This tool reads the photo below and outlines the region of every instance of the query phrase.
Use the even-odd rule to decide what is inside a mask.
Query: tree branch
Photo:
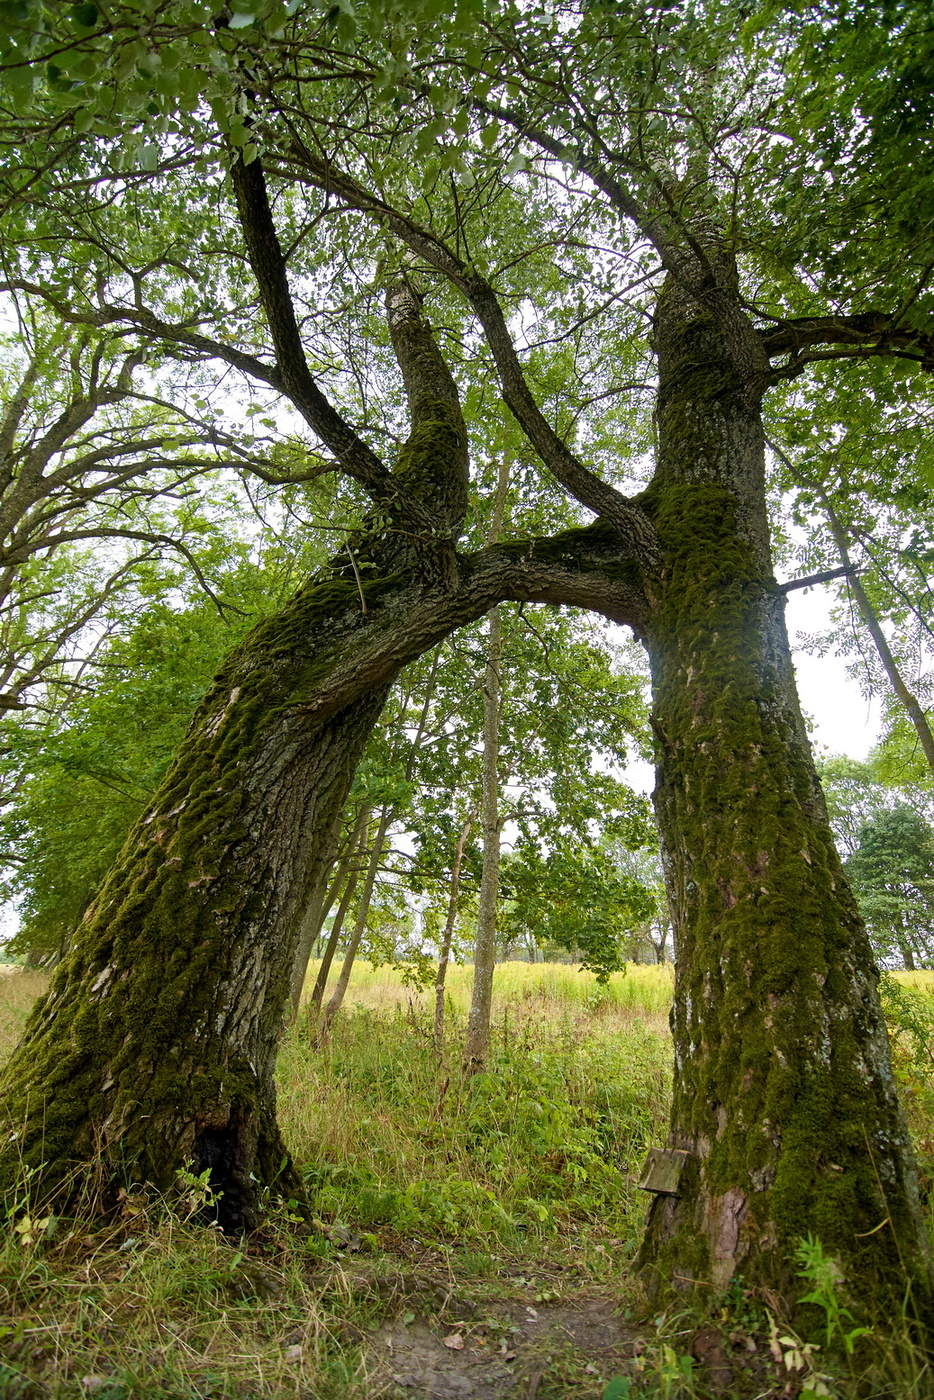
[[[335,454],[345,471],[378,500],[395,497],[397,490],[389,471],[368,445],[363,442],[322,393],[309,370],[289,288],[285,262],[273,220],[262,166],[258,158],[246,165],[239,157],[231,167],[231,177],[249,260],[257,282],[276,354],[278,383],[322,441]]]
[[[900,316],[877,312],[867,312],[851,315],[792,318],[757,333],[769,359],[788,353],[789,361],[773,370],[772,380],[794,377],[810,363],[823,359],[858,358],[877,355],[909,358],[918,362],[923,369],[934,371],[934,331],[923,331],[900,324]],[[811,347],[832,346],[831,350],[808,353]]]
[[[528,385],[497,296],[488,282],[462,261],[439,237],[367,190],[327,160],[314,154],[295,136],[291,150],[299,169],[299,177],[320,190],[339,194],[351,207],[380,217],[408,248],[451,281],[467,299],[481,324],[497,368],[503,398],[545,466],[575,499],[611,524],[644,565],[653,566],[658,556],[654,529],[643,511],[581,462],[551,426],[539,408]]]
[[[855,566],[849,565],[815,573],[811,575],[793,579],[779,585],[778,591],[783,594],[799,589],[831,581],[838,578],[852,575],[857,572]]]

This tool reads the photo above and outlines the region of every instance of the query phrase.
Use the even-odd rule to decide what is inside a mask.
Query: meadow
[[[632,1271],[648,1198],[636,1186],[647,1147],[664,1143],[670,1079],[671,968],[633,966],[603,987],[571,966],[506,963],[497,970],[494,1038],[488,1070],[465,1082],[458,1069],[471,969],[450,969],[444,1052],[434,1047],[430,998],[406,986],[397,969],[360,966],[327,1048],[314,1051],[302,1021],[284,1039],[279,1064],[279,1107],[284,1133],[305,1180],[312,1210],[280,1204],[249,1240],[232,1241],[202,1222],[211,1198],[205,1182],[188,1175],[162,1200],[130,1187],[106,1222],[30,1214],[23,1197],[8,1202],[0,1261],[0,1398],[26,1400],[93,1395],[106,1400],[181,1400],[398,1396],[527,1397],[759,1395],[874,1395],[923,1400],[932,1381],[926,1360],[906,1336],[873,1340],[831,1365],[832,1342],[808,1349],[739,1286],[719,1312],[714,1353],[696,1341],[712,1331],[697,1315],[670,1313],[647,1322]],[[896,1066],[929,1189],[934,1161],[934,973],[901,974],[887,994]],[[0,974],[0,1057],[7,1055],[45,978],[17,968]]]

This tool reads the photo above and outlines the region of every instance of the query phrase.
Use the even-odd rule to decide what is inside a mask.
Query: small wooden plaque
[[[649,1151],[638,1186],[640,1189],[656,1194],[677,1195],[680,1178],[687,1160],[691,1154],[684,1150],[653,1148]]]

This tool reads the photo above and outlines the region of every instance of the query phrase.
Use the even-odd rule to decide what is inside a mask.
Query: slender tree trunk
[[[496,927],[499,886],[501,827],[499,811],[499,746],[501,703],[501,676],[503,648],[501,616],[498,607],[490,613],[485,665],[481,815],[483,853],[471,1002],[469,1011],[463,1066],[467,1073],[474,1073],[486,1064],[489,1048],[493,982],[496,958]],[[489,537],[491,542],[497,539],[502,528],[509,472],[508,462],[504,459],[500,464]]]
[[[383,854],[386,835],[393,817],[393,807],[387,806],[383,810],[373,843],[361,893],[354,928],[346,949],[337,981],[319,1023],[315,1039],[316,1048],[321,1048],[327,1041],[332,1025],[345,997],[356,955],[366,929],[367,918],[372,900],[380,860]]]
[[[437,1053],[442,1054],[444,1038],[445,985],[456,918],[463,856],[475,818],[475,810],[468,813],[457,838],[450,876],[448,905],[445,923],[440,942],[438,967],[435,984],[434,1038]]]
[[[290,992],[291,1022],[297,1017],[312,946],[319,936],[325,920],[340,890],[344,891],[324,952],[310,1001],[310,1015],[315,1016],[320,1006],[330,968],[353,883],[351,867],[358,854],[358,843],[369,817],[369,810],[364,803],[360,809],[334,875],[326,889],[322,881],[312,894],[301,932],[293,970]]]
[[[355,865],[347,870],[341,897],[325,947],[312,992],[308,1003],[307,1018],[309,1027],[313,1027],[319,1016],[332,964],[348,912],[351,907],[359,881],[360,869]],[[366,847],[365,825],[360,833],[357,846],[351,856],[351,860],[362,860]]]
[[[871,949],[834,845],[798,706],[782,607],[772,573],[764,508],[762,434],[756,385],[763,382],[755,346],[737,336],[736,323],[697,303],[669,277],[656,319],[660,380],[658,469],[648,495],[664,561],[647,630],[652,673],[657,775],[655,799],[677,950],[673,1028],[676,1070],[669,1146],[687,1153],[677,1195],[655,1195],[640,1260],[657,1286],[725,1285],[740,1272],[745,1282],[800,1293],[792,1262],[796,1242],[809,1232],[818,1236],[855,1287],[898,1293],[908,1275],[923,1295],[929,1281],[910,1146],[895,1095]]]
[[[321,883],[309,899],[302,919],[290,985],[288,1021],[291,1026],[298,1016],[308,968],[313,949],[320,938],[325,921],[333,906],[342,877],[344,866],[340,861],[335,875],[328,885]]]
[[[857,574],[853,571],[846,529],[826,496],[822,496],[822,502],[841,561],[850,571],[847,581],[861,617],[871,637],[892,690],[901,703],[910,722],[914,728],[932,774],[934,776],[934,735],[924,710],[917,698],[905,682],[874,609]]]

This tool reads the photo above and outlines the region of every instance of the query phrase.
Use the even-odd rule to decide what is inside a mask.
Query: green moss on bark
[[[794,695],[779,596],[733,493],[719,484],[678,484],[655,488],[652,512],[667,565],[650,628],[658,767],[657,809],[666,849],[678,941],[678,981],[673,1019],[678,1067],[671,1143],[696,1154],[697,1168],[677,1199],[656,1204],[642,1258],[663,1276],[726,1284],[737,1269],[750,1281],[790,1286],[794,1244],[808,1231],[818,1235],[855,1283],[901,1288],[905,1268],[922,1294],[929,1282],[910,1150],[892,1085],[871,951],[832,842]]]

